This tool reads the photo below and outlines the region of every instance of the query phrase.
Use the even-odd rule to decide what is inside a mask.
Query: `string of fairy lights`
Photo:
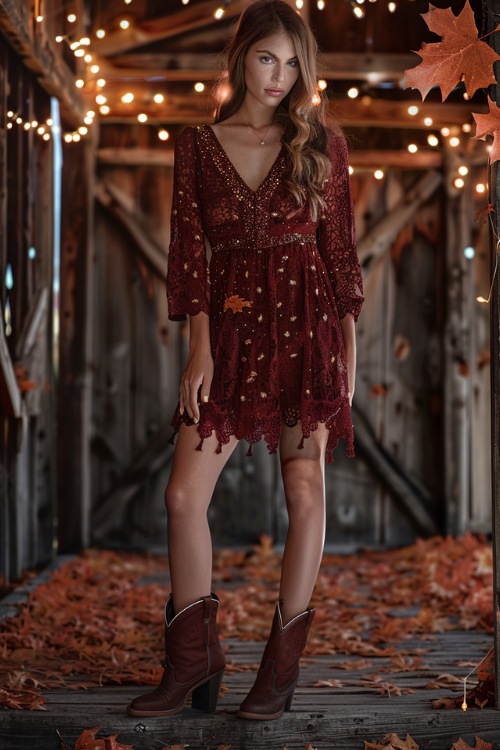
[[[63,134],[65,143],[77,142],[87,135],[97,114],[104,118],[112,112],[112,107],[116,104],[106,92],[107,82],[99,64],[97,56],[92,50],[93,44],[91,37],[69,34],[56,36],[55,41],[60,44],[65,43],[80,63],[75,81],[75,85],[87,99],[93,101],[80,126],[74,130]],[[431,117],[425,116],[425,104],[422,111],[418,104],[411,104],[406,108],[408,118],[413,118],[430,131],[419,143],[414,141],[407,144],[407,150],[410,157],[423,149],[432,150],[447,146],[458,153],[462,152],[464,137],[471,132],[473,126],[467,121],[460,126],[453,125],[436,128]],[[44,140],[50,140],[53,125],[50,118],[43,123],[23,119],[19,113],[8,111],[7,116],[7,128],[22,127],[26,130],[32,130]],[[125,12],[112,29],[98,28],[94,34],[96,41],[103,40],[109,32],[127,31],[133,24],[134,18]],[[168,141],[171,133],[155,121],[144,110],[135,116],[138,123],[154,127],[160,141]],[[454,187],[459,190],[463,188],[470,177],[467,163],[457,165],[456,173],[452,178]],[[363,5],[383,0],[345,0],[353,9],[354,14],[358,19],[365,16]],[[141,94],[130,89],[118,97],[122,105],[138,105]],[[372,97],[362,92],[357,86],[351,86],[346,92],[349,99],[360,98],[361,102],[367,104],[371,103]],[[142,97],[160,107],[166,100],[164,93],[150,91]],[[212,12],[216,19],[222,19],[233,0],[226,0]],[[382,165],[371,172],[376,180],[383,180],[388,170]],[[328,86],[328,81],[321,79],[317,82],[318,92],[313,99],[313,103],[319,102],[319,91],[324,91]],[[77,14],[63,9],[68,25],[77,25]],[[309,7],[314,1],[318,10],[324,10],[330,0],[308,0]],[[487,193],[486,182],[477,181],[474,187],[477,194]],[[46,17],[39,9],[41,5],[39,0],[34,19],[39,24],[43,23]],[[201,80],[193,84],[194,91],[199,94],[204,93],[205,85]],[[299,14],[306,6],[305,0],[295,0],[295,5]],[[387,2],[388,12],[394,13],[397,8],[396,2]],[[124,9],[133,4],[134,0],[123,0]],[[180,6],[188,6],[191,0],[178,0]],[[355,170],[368,171],[360,167]],[[485,149],[492,148],[484,143]]]

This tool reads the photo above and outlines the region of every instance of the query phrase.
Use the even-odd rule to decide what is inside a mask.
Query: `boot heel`
[[[216,709],[220,688],[225,670],[223,669],[211,677],[204,683],[194,690],[192,694],[192,708],[210,713],[214,712]]]
[[[284,709],[285,712],[290,711],[293,698],[295,690],[295,688],[294,688],[289,695],[287,699],[285,704]]]

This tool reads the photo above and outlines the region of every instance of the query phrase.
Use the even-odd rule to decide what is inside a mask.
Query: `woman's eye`
[[[297,67],[298,63],[297,59],[292,61],[291,60],[289,64],[293,67]]]
[[[264,56],[259,59],[262,61],[271,60],[271,58],[267,56]]]

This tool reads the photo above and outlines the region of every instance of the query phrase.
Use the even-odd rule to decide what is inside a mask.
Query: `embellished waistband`
[[[290,233],[281,235],[272,235],[266,238],[262,244],[257,245],[245,238],[239,239],[232,239],[216,244],[211,247],[212,252],[216,252],[221,250],[238,249],[243,248],[256,250],[260,252],[265,249],[292,243],[298,243],[302,245],[309,242],[316,242],[316,233]]]

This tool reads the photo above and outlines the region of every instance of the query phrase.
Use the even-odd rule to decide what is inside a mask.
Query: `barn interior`
[[[0,131],[0,305],[0,387],[2,412],[0,573],[8,579],[60,552],[71,552],[91,546],[156,550],[166,547],[163,491],[172,455],[170,419],[178,397],[178,384],[187,348],[187,326],[168,321],[165,293],[174,143],[184,127],[213,121],[212,87],[224,69],[224,50],[247,0],[0,0],[0,93],[2,125]],[[469,97],[460,83],[443,103],[438,86],[422,101],[419,91],[406,88],[404,72],[421,60],[412,50],[436,39],[420,16],[429,9],[425,0],[350,2],[342,0],[289,0],[310,23],[319,43],[319,87],[327,93],[331,110],[349,140],[359,258],[363,269],[366,301],[358,325],[358,377],[353,409],[357,459],[347,459],[340,447],[327,471],[328,545],[335,550],[403,545],[421,536],[491,530],[490,389],[489,308],[476,300],[490,288],[487,207],[489,144],[475,139],[472,112],[487,112],[485,89]],[[222,475],[209,514],[215,545],[249,545],[266,532],[280,545],[286,533],[286,511],[277,463],[259,443],[250,460],[242,443]],[[472,3],[478,30],[485,31],[488,16],[479,1]],[[464,3],[451,3],[456,15]]]

